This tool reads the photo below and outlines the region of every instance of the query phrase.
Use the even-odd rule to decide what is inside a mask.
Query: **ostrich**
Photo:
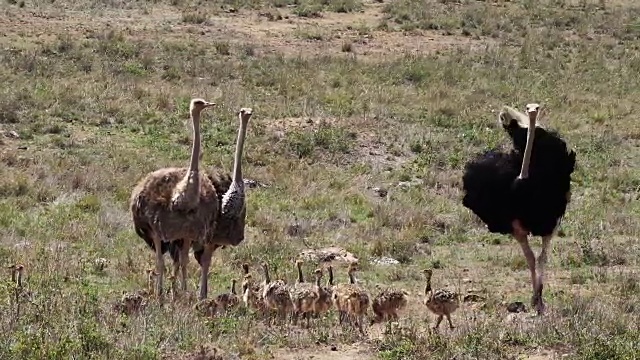
[[[407,306],[409,293],[405,290],[391,289],[384,289],[372,300],[372,308],[374,315],[370,322],[370,325],[381,322],[386,319],[394,320],[398,320],[398,312],[402,311]]]
[[[319,317],[323,313],[327,312],[331,308],[333,304],[332,299],[332,289],[334,285],[333,273],[333,269],[331,265],[329,265],[327,271],[328,269],[328,279],[326,285],[320,287],[316,284],[318,288],[317,292],[319,296],[314,306],[314,313],[315,317]],[[322,269],[315,269],[314,273],[320,272],[319,276],[322,276]]]
[[[423,302],[430,311],[438,316],[437,321],[433,329],[438,329],[444,317],[446,317],[451,329],[455,328],[451,320],[451,314],[457,310],[459,306],[459,294],[445,289],[439,289],[433,290],[431,282],[433,273],[431,268],[422,270],[425,274],[427,282],[424,291],[424,298]]]
[[[289,293],[293,307],[293,324],[296,325],[300,314],[307,319],[307,327],[309,327],[310,317],[310,313],[314,310],[314,305],[318,298],[319,294],[314,284],[305,282],[301,266],[302,266],[303,260],[296,260],[295,264],[298,274],[297,282],[288,287]]]
[[[571,178],[576,162],[576,153],[568,148],[566,143],[557,132],[544,129],[536,124],[540,106],[536,104],[527,104],[526,109],[528,116],[505,105],[499,116],[499,121],[512,140],[514,149],[507,153],[492,150],[480,155],[466,164],[463,179],[463,187],[464,193],[463,204],[481,219],[492,233],[510,234],[518,241],[526,258],[531,277],[533,292],[531,302],[540,316],[545,310],[542,296],[544,272],[550,242],[565,213],[570,198]],[[537,260],[529,245],[528,234],[542,237],[542,247]]]
[[[201,267],[202,271],[207,273],[211,262],[212,255],[218,247],[229,245],[235,246],[244,240],[244,232],[246,215],[245,192],[241,166],[244,145],[248,123],[254,111],[250,108],[241,108],[238,114],[240,124],[237,137],[232,177],[217,169],[208,173],[207,176],[215,188],[218,195],[219,211],[217,218],[217,225],[213,232],[211,239],[203,244],[199,243],[192,243],[195,259]],[[163,253],[168,250],[174,263],[178,263],[180,251],[184,249],[184,241],[177,241],[169,244],[163,249]],[[204,298],[207,292],[205,287]]]
[[[181,268],[181,282],[182,292],[187,290],[187,273],[188,253],[191,243],[198,243],[204,240],[209,241],[211,232],[214,228],[219,210],[218,194],[210,178],[199,172],[199,160],[201,148],[200,129],[200,115],[201,111],[216,104],[197,98],[190,101],[190,113],[193,126],[193,144],[189,168],[163,168],[147,174],[133,190],[130,200],[130,207],[136,232],[156,252],[156,294],[161,301],[163,297],[164,253],[172,242],[179,241],[184,244],[177,255],[178,264],[174,267],[174,277]],[[200,298],[206,297],[207,285],[207,272],[202,271],[200,282]]]
[[[341,324],[344,318],[348,318],[351,322],[355,321],[361,333],[365,333],[362,326],[364,317],[370,304],[370,298],[366,290],[357,284],[354,273],[357,271],[358,266],[358,262],[351,262],[348,269],[349,283],[335,285],[333,291],[332,296],[332,300],[339,312],[339,320]]]
[[[264,280],[262,288],[263,290],[262,296],[268,316],[268,323],[271,324],[271,313],[275,311],[276,315],[280,315],[281,320],[286,320],[287,314],[291,313],[293,309],[293,304],[289,292],[287,284],[282,280],[271,281],[267,262],[262,262],[261,264],[264,275]]]

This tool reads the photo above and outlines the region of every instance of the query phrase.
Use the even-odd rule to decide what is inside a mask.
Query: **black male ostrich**
[[[527,104],[526,109],[528,116],[505,105],[499,116],[499,121],[513,142],[513,149],[507,153],[494,149],[480,155],[466,164],[463,179],[464,198],[463,204],[480,218],[492,233],[511,234],[519,243],[525,255],[531,275],[533,290],[532,303],[538,314],[542,314],[544,307],[542,296],[544,268],[547,260],[547,253],[550,242],[564,214],[571,195],[571,178],[576,162],[576,153],[568,149],[567,145],[558,133],[538,126],[536,122],[540,106],[536,104]],[[528,234],[542,237],[542,248],[537,260],[529,245]]]

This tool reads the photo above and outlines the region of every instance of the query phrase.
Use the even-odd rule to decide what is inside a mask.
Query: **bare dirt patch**
[[[38,10],[18,9],[8,9],[6,19],[0,26],[4,38],[0,40],[11,44],[32,45],[50,42],[62,36],[74,38],[95,36],[95,31],[125,31],[129,37],[150,40],[161,40],[227,42],[231,45],[251,45],[255,54],[283,54],[289,56],[355,56],[363,60],[373,60],[384,57],[412,54],[417,55],[458,48],[473,49],[486,44],[491,40],[446,34],[441,31],[414,30],[410,32],[381,30],[377,29],[382,18],[381,3],[365,3],[363,11],[352,13],[323,13],[321,17],[313,18],[300,17],[291,13],[289,9],[278,9],[281,18],[274,20],[266,11],[243,9],[233,12],[218,12],[209,16],[204,24],[191,24],[183,22],[182,13],[176,7],[160,6],[149,9],[105,10],[97,17],[88,18],[87,13],[75,12],[63,12],[51,9]]]
[[[290,360],[369,360],[375,358],[370,350],[363,344],[358,344],[354,345],[343,345],[332,350],[327,347],[293,351],[289,349],[278,350],[275,354],[277,359]]]

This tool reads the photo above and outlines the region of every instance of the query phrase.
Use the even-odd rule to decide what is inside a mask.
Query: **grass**
[[[640,8],[631,1],[521,1],[506,2],[397,0],[392,2],[312,1],[212,1],[198,8],[187,2],[93,2],[68,0],[55,6],[39,1],[0,4],[7,19],[22,19],[32,26],[13,20],[0,25],[5,37],[0,38],[0,130],[18,132],[20,140],[0,136],[0,263],[25,263],[27,286],[35,295],[17,309],[7,275],[0,283],[0,359],[86,358],[153,359],[197,352],[197,344],[208,344],[245,359],[285,358],[326,353],[329,345],[336,345],[335,357],[392,359],[449,358],[511,359],[536,355],[574,359],[636,359],[638,346],[638,248],[640,201],[640,133],[635,114],[640,93],[637,16]],[[110,305],[123,293],[147,286],[143,270],[153,265],[153,255],[134,233],[126,203],[134,185],[145,173],[161,167],[187,164],[190,144],[186,125],[188,100],[197,95],[221,104],[203,115],[204,166],[230,169],[237,123],[233,114],[243,105],[254,108],[245,155],[245,176],[270,185],[249,190],[247,239],[238,247],[217,252],[210,277],[210,295],[225,290],[231,277],[239,277],[239,263],[265,260],[277,268],[277,276],[294,279],[292,260],[305,247],[341,246],[359,256],[363,265],[358,277],[372,291],[381,283],[406,288],[415,296],[399,324],[376,326],[364,337],[335,325],[335,314],[308,330],[291,327],[269,329],[252,313],[241,309],[215,319],[203,319],[182,302],[163,309],[153,305],[132,318],[111,312]],[[572,201],[551,255],[545,294],[551,314],[543,319],[506,316],[502,301],[529,300],[528,270],[519,249],[510,238],[489,234],[461,203],[461,176],[464,163],[478,151],[505,143],[506,137],[495,126],[496,110],[505,103],[519,107],[535,100],[550,109],[545,124],[561,131],[578,154]],[[457,331],[426,332],[434,320],[419,302],[423,284],[418,270],[434,266],[437,285],[465,291],[471,288],[483,290],[488,300],[481,311],[465,305],[454,317]],[[238,16],[252,16],[265,9],[281,13],[295,23],[290,30],[280,21],[252,21],[253,36],[242,31]],[[377,266],[368,259],[383,255],[400,260],[400,265]],[[189,290],[196,291],[198,269],[192,260]],[[99,272],[91,263],[101,256],[111,262]],[[373,186],[388,189],[387,199],[374,194]],[[321,21],[307,27],[310,8]],[[357,342],[360,355],[348,355],[350,345]],[[338,281],[345,281],[345,268],[337,265]],[[303,232],[287,231],[297,220]],[[321,54],[308,47],[326,45]]]

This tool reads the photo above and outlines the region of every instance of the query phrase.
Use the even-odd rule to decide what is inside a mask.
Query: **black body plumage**
[[[512,222],[517,219],[523,228],[535,236],[543,236],[552,235],[564,214],[570,198],[571,178],[576,162],[576,153],[568,149],[566,143],[557,132],[536,127],[528,178],[518,179],[520,173],[527,136],[527,127],[515,119],[502,124],[512,141],[514,148],[507,152],[494,149],[481,154],[466,164],[463,179],[463,204],[481,219],[487,226],[489,231],[494,233],[513,234]]]

